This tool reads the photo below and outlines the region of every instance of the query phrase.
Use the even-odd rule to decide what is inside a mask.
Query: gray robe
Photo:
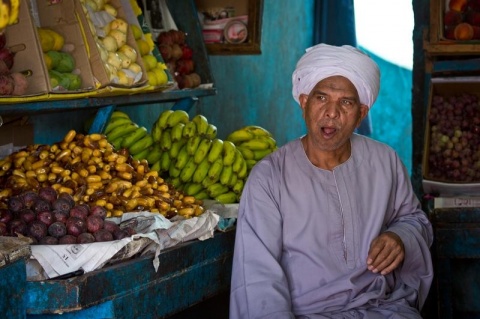
[[[320,169],[311,164],[305,153],[300,139],[290,142],[254,166],[249,176],[241,198],[237,224],[231,287],[230,318],[383,318],[420,318],[419,312],[429,291],[433,276],[430,248],[433,240],[432,227],[412,189],[408,173],[395,151],[388,146],[363,136],[354,134],[351,139],[352,155],[348,160],[331,171]],[[371,241],[386,230],[399,234],[405,246],[405,259],[401,266],[388,275],[375,274],[367,269],[366,261]]]

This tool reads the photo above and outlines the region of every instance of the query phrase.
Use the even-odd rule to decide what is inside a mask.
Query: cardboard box
[[[432,78],[430,85],[429,100],[426,123],[422,169],[423,177],[423,187],[425,193],[436,194],[440,196],[456,196],[461,195],[476,196],[480,195],[480,179],[477,175],[480,171],[480,167],[471,162],[468,166],[464,164],[460,163],[459,168],[466,167],[477,173],[476,177],[470,180],[465,179],[466,175],[462,173],[456,179],[453,174],[456,166],[452,164],[446,164],[445,159],[455,159],[455,155],[443,155],[447,147],[446,145],[451,142],[452,149],[462,141],[452,140],[456,130],[462,134],[473,133],[476,125],[469,123],[473,120],[471,116],[465,116],[463,112],[457,115],[468,124],[464,127],[452,128],[447,130],[443,134],[449,137],[445,139],[445,145],[433,141],[432,132],[433,123],[430,118],[432,111],[433,98],[440,96],[446,99],[453,97],[458,97],[463,94],[474,95],[480,99],[480,77],[453,77],[451,78]],[[460,152],[466,148],[470,148],[473,152],[477,151],[480,145],[480,134],[477,132],[469,141],[468,146],[459,148],[456,152]],[[434,163],[429,158],[436,152],[435,159],[439,162],[435,165],[446,171],[444,175],[439,175],[440,170],[433,167]],[[460,162],[463,159],[471,159],[473,162],[480,161],[467,154],[460,153],[457,158]],[[477,139],[478,145],[470,145],[475,142],[475,138]],[[438,148],[437,151],[431,148],[432,145]],[[436,130],[440,129],[437,123]]]
[[[4,124],[0,128],[0,159],[5,157],[9,155],[15,151],[26,146],[34,144],[34,126],[28,123],[28,118],[25,118],[18,121],[4,117],[3,118]]]

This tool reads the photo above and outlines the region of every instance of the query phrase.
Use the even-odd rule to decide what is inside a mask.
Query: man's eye
[[[348,100],[342,100],[342,105],[348,107],[350,107],[354,105],[354,103],[352,101]]]

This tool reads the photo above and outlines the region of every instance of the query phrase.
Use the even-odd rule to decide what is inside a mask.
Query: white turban
[[[349,45],[337,46],[333,46],[325,44],[319,44],[307,49],[305,54],[300,59],[292,76],[292,82],[293,86],[292,93],[295,100],[299,103],[299,95],[304,93],[308,95],[318,82],[330,76],[342,76],[350,80],[357,90],[361,103],[366,105],[370,108],[375,101],[378,95],[380,87],[380,72],[376,63],[365,53]]]

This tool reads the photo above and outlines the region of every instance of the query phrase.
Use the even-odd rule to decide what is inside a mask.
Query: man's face
[[[301,94],[299,98],[300,103],[307,128],[309,137],[318,149],[324,151],[334,151],[344,147],[355,129],[359,126],[362,120],[368,114],[368,106],[360,104],[358,93],[355,87],[347,78],[340,76],[332,76],[318,82],[309,95]]]

